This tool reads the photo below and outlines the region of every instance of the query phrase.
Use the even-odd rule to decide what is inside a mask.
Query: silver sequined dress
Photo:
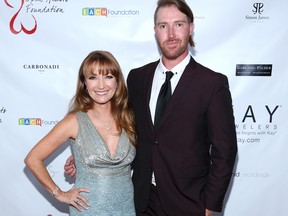
[[[111,156],[107,146],[86,113],[82,112],[77,112],[78,122],[78,134],[76,140],[72,142],[72,151],[77,169],[77,176],[75,182],[75,188],[79,188],[82,187],[87,188],[92,192],[88,193],[81,193],[88,199],[90,206],[88,210],[77,211],[74,207],[70,206],[70,215],[75,216],[85,215],[86,216],[135,216],[135,212],[133,194],[133,187],[131,177],[131,169],[130,165],[135,156],[135,149],[131,144],[124,130],[121,133],[115,154]]]

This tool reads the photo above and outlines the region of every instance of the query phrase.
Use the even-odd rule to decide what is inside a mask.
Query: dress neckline
[[[120,140],[121,139],[123,134],[123,129],[121,132],[119,136],[118,141],[117,141],[115,150],[114,154],[111,154],[111,152],[108,146],[103,137],[96,127],[93,123],[88,114],[86,113],[88,112],[84,112],[85,115],[88,120],[89,123],[95,131],[99,136],[101,139],[104,146],[109,154],[110,157],[113,158],[114,158],[118,151]]]

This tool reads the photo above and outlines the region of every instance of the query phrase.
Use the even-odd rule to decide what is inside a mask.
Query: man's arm
[[[208,179],[206,186],[206,207],[210,210],[218,212],[222,211],[223,203],[224,199],[232,174],[236,156],[237,154],[237,144],[235,127],[231,94],[229,90],[228,80],[226,76],[220,75],[215,83],[214,89],[207,112],[207,118],[209,130],[209,136],[212,145],[211,150],[211,164]]]

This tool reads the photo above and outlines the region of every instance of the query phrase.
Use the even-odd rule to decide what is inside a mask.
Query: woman
[[[127,90],[121,69],[116,59],[109,52],[103,51],[93,51],[83,61],[79,70],[78,80],[76,94],[71,102],[69,112],[29,153],[25,159],[26,164],[34,175],[45,188],[58,200],[70,205],[70,215],[76,216],[81,215],[102,216],[106,215],[135,216],[133,196],[133,187],[131,179],[131,172],[130,165],[135,156],[135,128],[133,115],[128,106]],[[71,144],[72,152],[77,170],[77,175],[74,187],[66,192],[62,191],[55,183],[50,176],[43,162],[47,158],[68,139],[71,139]]]

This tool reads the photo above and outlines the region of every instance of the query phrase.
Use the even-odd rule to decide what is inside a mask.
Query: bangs
[[[106,58],[100,58],[102,59],[98,59],[92,60],[86,64],[85,65],[83,69],[84,76],[85,76],[98,75],[96,74],[102,75],[113,74],[111,75],[116,76],[118,71],[113,62]]]

